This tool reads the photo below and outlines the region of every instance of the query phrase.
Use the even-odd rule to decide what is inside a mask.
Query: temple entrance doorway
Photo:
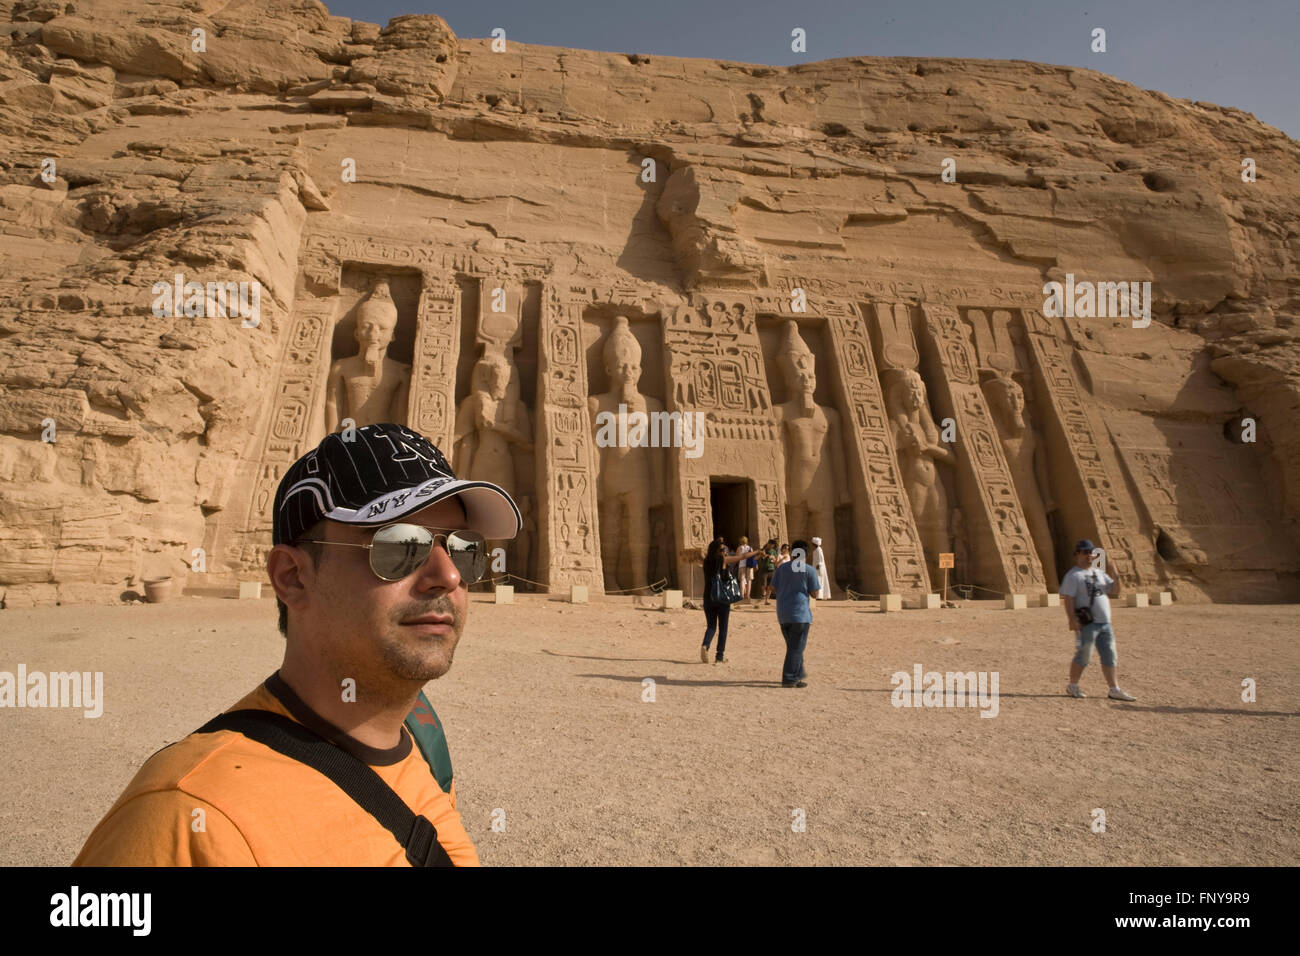
[[[730,550],[735,550],[742,535],[750,538],[749,544],[753,547],[760,546],[754,542],[755,531],[751,524],[751,517],[757,517],[752,482],[742,480],[710,479],[710,495],[713,536],[723,535]]]

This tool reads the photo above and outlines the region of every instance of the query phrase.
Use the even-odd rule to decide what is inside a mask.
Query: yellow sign
[[[954,553],[940,553],[938,567],[941,569],[947,569],[954,568]]]

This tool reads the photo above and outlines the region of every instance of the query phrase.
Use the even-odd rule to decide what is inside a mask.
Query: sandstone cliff
[[[1070,274],[1152,282],[1152,326],[1069,318],[1059,326],[1135,539],[1149,570],[1144,581],[1190,600],[1297,600],[1300,568],[1300,145],[1242,111],[1141,90],[1094,71],[1013,61],[853,58],[786,68],[553,48],[458,38],[438,16],[397,17],[385,28],[332,16],[316,1],[0,0],[0,591],[7,606],[111,600],[153,574],[185,575],[202,547],[211,580],[259,577],[241,539],[265,450],[292,317],[327,286],[307,248],[322,233],[448,250],[465,274],[499,268],[533,282],[578,280],[663,312],[701,295],[784,295],[794,285],[827,299],[1041,310],[1042,284]],[[178,273],[261,284],[261,322],[252,329],[229,317],[155,317],[155,284]],[[1240,443],[1241,418],[1256,420],[1258,441]],[[1242,181],[1242,159],[1254,159],[1257,181]],[[944,159],[955,160],[956,183],[941,180]]]

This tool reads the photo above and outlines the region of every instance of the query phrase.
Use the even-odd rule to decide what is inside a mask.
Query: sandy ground
[[[699,663],[703,612],[659,612],[618,602],[581,607],[525,595],[515,606],[494,606],[476,594],[455,665],[427,689],[448,730],[463,818],[485,864],[1188,864],[1295,865],[1300,855],[1300,647],[1300,606],[1185,606],[1116,610],[1121,684],[1139,698],[1133,705],[1108,701],[1096,658],[1084,675],[1085,701],[1062,695],[1072,643],[1059,608],[1010,611],[978,602],[955,610],[872,614],[873,605],[832,602],[818,605],[807,652],[808,689],[779,687],[783,645],[771,610],[734,610],[726,665]],[[278,666],[282,652],[273,602],[186,597],[169,604],[0,610],[0,671],[104,671],[106,707],[98,720],[67,710],[0,709],[4,794],[0,801],[0,864],[66,864],[145,758],[231,704]],[[890,675],[920,663],[924,670],[999,672],[999,716],[981,719],[977,709],[893,708]],[[1242,703],[1241,682],[1257,681],[1257,703]],[[1092,832],[1094,807],[1106,812],[1106,832]],[[655,679],[655,702],[642,700],[646,677]],[[505,832],[490,827],[497,808],[505,811]],[[799,810],[807,829],[792,831]]]

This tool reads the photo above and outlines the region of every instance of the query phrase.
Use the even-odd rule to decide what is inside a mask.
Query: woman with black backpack
[[[726,555],[723,540],[720,536],[710,543],[704,562],[704,588],[703,605],[706,616],[706,630],[701,648],[701,663],[707,663],[709,648],[716,629],[718,637],[716,663],[727,663],[724,655],[731,604],[740,599],[739,583],[727,568],[747,558],[747,554],[741,553]]]

